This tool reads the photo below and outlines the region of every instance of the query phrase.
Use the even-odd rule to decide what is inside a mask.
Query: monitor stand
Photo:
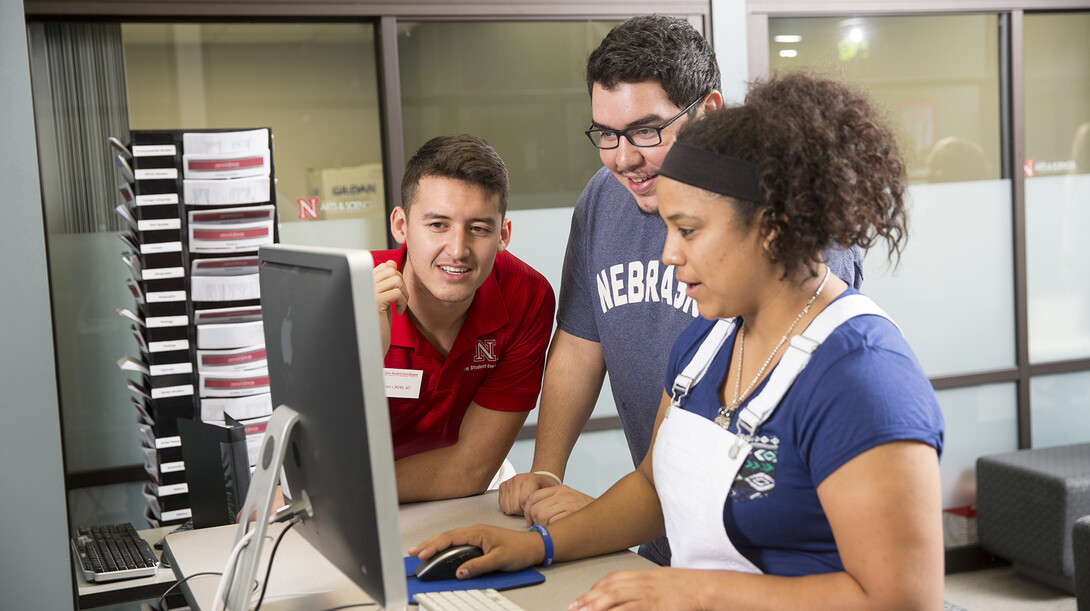
[[[272,506],[280,472],[290,444],[291,437],[299,420],[299,413],[285,405],[280,405],[273,412],[267,426],[256,467],[243,505],[235,542],[236,547],[249,531],[251,523],[249,517],[256,511],[256,518],[251,525],[255,531],[241,552],[233,567],[226,567],[224,578],[230,580],[226,595],[226,609],[233,611],[248,611],[265,536],[272,512]]]

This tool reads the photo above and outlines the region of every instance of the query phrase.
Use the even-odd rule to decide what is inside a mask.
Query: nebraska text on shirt
[[[596,276],[596,283],[601,307],[603,313],[620,306],[644,302],[663,302],[683,311],[689,311],[694,318],[699,315],[694,301],[685,294],[686,283],[674,280],[674,265],[665,266],[660,278],[660,261],[652,260],[646,263],[639,261],[631,261],[626,264],[616,264],[600,271]]]

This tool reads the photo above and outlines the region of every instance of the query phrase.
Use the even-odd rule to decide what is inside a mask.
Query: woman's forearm
[[[642,473],[635,471],[621,479],[600,497],[579,511],[548,526],[554,542],[556,561],[573,560],[622,550],[644,543],[664,534],[665,528],[660,503],[655,489]]]

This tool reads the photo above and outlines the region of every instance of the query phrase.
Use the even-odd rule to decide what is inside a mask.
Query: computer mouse
[[[421,581],[431,581],[455,578],[457,568],[464,562],[484,555],[481,548],[468,545],[450,547],[437,553],[432,557],[420,563],[416,569],[416,577]]]

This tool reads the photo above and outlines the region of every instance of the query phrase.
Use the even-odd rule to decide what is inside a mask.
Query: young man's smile
[[[421,179],[409,210],[395,209],[391,225],[395,238],[408,246],[403,272],[410,295],[410,308],[428,307],[425,301],[470,305],[475,293],[491,272],[496,255],[505,249],[510,237],[510,220],[502,217],[498,195],[486,193],[482,188],[457,179],[426,175]]]

